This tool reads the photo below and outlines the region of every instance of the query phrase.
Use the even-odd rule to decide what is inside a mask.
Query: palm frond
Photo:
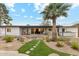
[[[42,12],[43,16],[43,18],[48,19],[54,18],[52,17],[55,16],[56,17],[63,16],[67,17],[67,12],[71,6],[71,4],[65,3],[50,3],[49,5],[45,7],[44,11]]]
[[[7,24],[13,19],[8,15],[9,11],[5,5],[6,4],[0,3],[0,20],[4,22],[6,24]]]

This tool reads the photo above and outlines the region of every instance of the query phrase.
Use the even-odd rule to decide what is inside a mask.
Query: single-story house
[[[52,34],[52,26],[0,26],[0,36],[8,35],[12,35],[16,36],[25,35],[38,34],[48,34],[50,31]],[[74,37],[76,38],[79,37],[79,26],[75,26],[77,25],[73,26],[57,26],[57,32],[59,36],[63,36]]]

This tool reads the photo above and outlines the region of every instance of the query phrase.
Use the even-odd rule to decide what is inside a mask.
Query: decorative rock
[[[39,40],[35,46],[39,46],[38,45],[40,42]]]
[[[48,55],[50,56],[60,56],[58,54],[54,53],[50,54]]]
[[[30,49],[31,51],[35,49],[33,48]]]
[[[34,45],[37,47],[38,45],[39,44]]]
[[[32,46],[34,47],[29,49],[31,51],[26,51],[26,54],[28,54],[33,50],[34,50],[35,47],[36,48],[40,42],[39,40],[35,46]]]
[[[33,46],[33,48],[36,48],[36,46]]]
[[[26,54],[28,54],[32,51],[26,51]]]

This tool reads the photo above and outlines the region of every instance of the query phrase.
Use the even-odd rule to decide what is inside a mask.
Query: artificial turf
[[[27,55],[34,56],[47,56],[52,53],[55,53],[61,56],[69,56],[70,54],[58,51],[54,49],[49,48],[45,43],[41,40],[38,46],[32,51],[30,51],[32,52]],[[25,44],[20,48],[19,49],[18,51],[21,53],[24,53],[35,45],[38,41],[39,40],[32,40],[32,41]]]

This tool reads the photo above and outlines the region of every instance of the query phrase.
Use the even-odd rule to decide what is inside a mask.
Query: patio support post
[[[5,28],[5,37],[6,35],[6,26]]]
[[[34,28],[34,33],[35,35],[36,28]]]

